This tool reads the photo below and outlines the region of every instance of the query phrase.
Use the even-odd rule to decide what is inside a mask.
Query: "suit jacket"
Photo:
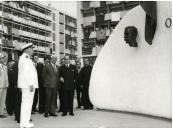
[[[39,87],[43,87],[44,85],[43,86],[44,82],[42,81],[44,81],[42,77],[44,67],[43,63],[39,63],[41,62],[37,63],[36,70],[37,68],[38,78]]]
[[[89,65],[87,66],[82,67],[82,68],[79,75],[79,80],[78,80],[80,85],[82,85],[89,86],[90,78],[92,70],[92,66]]]
[[[65,90],[74,90],[75,88],[75,82],[77,74],[77,70],[75,66],[71,64],[70,64],[68,68],[66,65],[64,65],[62,66],[60,72],[60,77],[63,77],[64,79],[64,84],[63,85]]]
[[[44,83],[44,87],[51,88],[57,88],[59,85],[59,68],[60,67],[56,66],[57,70],[56,72],[55,70],[51,63],[50,63],[46,65],[45,66],[43,70],[43,75]]]
[[[76,89],[78,90],[82,89],[80,87],[80,81],[79,76],[81,69],[78,71],[78,69],[75,70],[77,70],[76,79]]]

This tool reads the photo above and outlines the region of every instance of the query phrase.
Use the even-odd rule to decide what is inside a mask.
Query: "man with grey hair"
[[[50,63],[46,64],[43,70],[43,75],[45,91],[45,99],[46,97],[45,106],[45,115],[43,116],[47,117],[52,116],[56,117],[57,116],[55,112],[56,112],[56,109],[57,91],[59,84],[59,68],[56,64],[57,58],[55,55],[52,55],[51,58]]]

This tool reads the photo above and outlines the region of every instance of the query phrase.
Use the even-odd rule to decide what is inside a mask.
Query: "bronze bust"
[[[137,47],[138,45],[136,40],[137,34],[137,28],[133,26],[128,26],[125,28],[124,35],[124,40],[125,40],[127,44],[129,44],[130,47]]]

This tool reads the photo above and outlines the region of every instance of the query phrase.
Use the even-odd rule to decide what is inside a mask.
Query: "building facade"
[[[34,54],[39,56],[39,57],[43,59],[45,55],[46,56],[49,56],[52,52],[52,17],[51,10],[44,6],[36,2],[26,1],[1,1],[0,4],[0,45],[1,51],[8,53],[9,60],[13,59],[13,60],[17,57],[17,53],[16,51],[20,50],[20,47],[25,44],[30,42],[34,44],[35,46],[34,50]]]
[[[95,60],[96,56],[97,56],[112,32],[118,23],[129,10],[138,5],[139,5],[139,1],[122,1],[124,2],[116,1],[80,1],[82,2],[78,2],[78,18],[79,22],[78,27],[78,32],[80,33],[78,42],[82,44],[82,53],[81,53],[83,58],[89,58],[91,64],[93,64]]]
[[[54,8],[49,4],[48,7],[51,10],[52,14],[52,39],[53,37],[52,50],[53,51],[52,53],[56,55],[58,58],[58,62],[56,63],[59,63],[60,59],[64,57],[65,55],[69,55],[71,60],[73,60],[73,62],[77,59],[79,54],[79,50],[77,38],[77,19],[64,12],[61,11]]]
[[[78,53],[77,32],[77,19],[50,6],[50,5],[46,6],[38,2],[24,1],[2,1],[0,4],[0,51],[6,52],[9,56],[9,60],[16,60],[17,56],[17,51],[19,51],[21,46],[27,43],[33,43],[35,46],[34,51],[34,55],[38,55],[41,62],[45,56],[50,56],[51,54],[55,54],[59,60],[65,55],[69,55],[72,60],[74,60],[78,57]]]

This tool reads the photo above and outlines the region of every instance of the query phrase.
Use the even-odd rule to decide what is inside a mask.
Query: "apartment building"
[[[70,59],[74,61],[73,62],[78,58],[79,52],[79,48],[77,38],[77,19],[70,15],[62,11],[56,9],[50,6],[52,5],[50,4],[49,3],[48,8],[51,10],[53,19],[52,22],[52,27],[53,47],[53,54],[55,54],[58,58],[58,62],[56,63],[59,63],[60,59],[64,57],[65,55],[69,55]]]
[[[78,18],[79,22],[78,27],[79,37],[78,42],[82,44],[82,53],[81,53],[83,58],[89,58],[91,64],[93,64],[95,60],[95,59],[99,53],[113,30],[126,13],[131,9],[136,6],[140,4],[138,1],[80,1],[82,2],[78,2]]]
[[[17,56],[16,52],[18,49],[19,51],[21,46],[27,43],[33,43],[35,46],[34,50],[34,54],[39,56],[42,60],[44,56],[49,56],[52,52],[52,17],[51,10],[47,7],[40,4],[36,2],[26,1],[1,1],[0,4],[0,50],[5,52],[8,53],[9,59],[15,59]]]

